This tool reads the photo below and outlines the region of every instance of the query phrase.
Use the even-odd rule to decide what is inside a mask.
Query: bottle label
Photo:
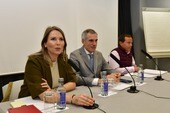
[[[104,82],[104,92],[106,92],[107,94],[108,90],[108,82]]]
[[[144,82],[144,73],[141,71],[140,70],[138,77],[139,75],[139,81],[137,82],[142,83]]]
[[[144,74],[145,73],[141,72],[141,80],[144,81]]]
[[[59,93],[60,97],[59,106],[61,107],[65,107],[66,105],[66,93],[65,92],[61,92]]]

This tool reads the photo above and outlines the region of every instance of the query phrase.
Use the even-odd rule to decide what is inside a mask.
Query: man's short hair
[[[131,37],[132,39],[132,36],[128,34],[121,34],[118,38],[118,42],[124,42],[125,41],[125,37]]]
[[[87,29],[84,31],[83,32],[81,36],[82,40],[83,39],[87,38],[87,35],[88,33],[93,34],[97,34],[97,32],[95,30],[91,29]]]

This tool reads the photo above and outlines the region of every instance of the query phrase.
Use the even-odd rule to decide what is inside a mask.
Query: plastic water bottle
[[[140,64],[139,66],[138,77],[138,81],[139,83],[143,83],[144,81],[144,77],[143,64]]]
[[[107,72],[106,74],[106,71],[102,71],[101,74],[101,95],[103,96],[107,96],[108,94],[108,80],[106,76]]]
[[[60,78],[58,79],[59,87],[57,88],[57,92],[59,96],[59,101],[57,103],[57,108],[60,109],[65,109],[66,107],[66,90],[63,86],[64,80],[64,78]]]

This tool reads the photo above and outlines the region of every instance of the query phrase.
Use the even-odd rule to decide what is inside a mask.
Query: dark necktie
[[[95,71],[94,70],[94,55],[92,54],[88,54],[90,57],[90,61],[89,59],[90,63],[90,66],[91,70]]]

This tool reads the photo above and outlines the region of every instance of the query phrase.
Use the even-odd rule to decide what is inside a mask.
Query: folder
[[[14,108],[12,108],[8,109],[8,112],[11,113],[42,113],[40,110],[33,105],[26,105],[28,106],[25,105],[20,107]]]

